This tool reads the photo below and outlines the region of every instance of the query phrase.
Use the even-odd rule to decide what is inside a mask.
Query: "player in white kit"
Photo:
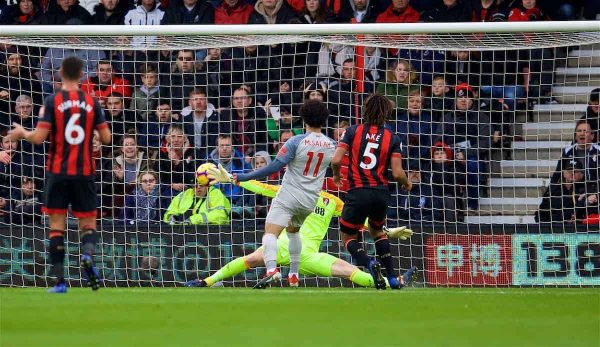
[[[287,165],[280,189],[272,202],[271,207],[266,217],[265,230],[262,241],[264,248],[264,259],[268,274],[253,287],[257,289],[262,289],[272,282],[277,282],[281,280],[281,275],[277,267],[277,239],[282,230],[286,228],[289,240],[290,268],[288,279],[290,287],[298,287],[299,262],[302,246],[300,236],[298,232],[306,217],[314,211],[326,172],[336,148],[335,142],[321,132],[321,128],[325,126],[329,113],[326,107],[322,102],[315,100],[307,100],[300,109],[300,115],[304,122],[306,132],[289,139],[279,151],[275,159],[268,166],[246,174],[229,175],[221,166],[218,170],[212,170],[209,174],[221,182],[229,180],[240,182],[267,176],[279,171]]]

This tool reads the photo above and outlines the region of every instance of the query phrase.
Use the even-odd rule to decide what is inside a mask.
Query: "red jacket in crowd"
[[[530,9],[526,9],[521,6],[519,6],[512,9],[511,10],[508,17],[508,21],[539,21],[550,20],[539,8],[535,7]]]
[[[414,8],[409,5],[402,12],[398,12],[393,9],[393,5],[390,5],[387,9],[378,16],[376,20],[377,23],[414,23],[420,21],[420,14]]]
[[[301,13],[304,9],[305,7],[304,0],[287,0],[288,3],[297,14]]]
[[[215,24],[220,24],[224,25],[229,24],[247,24],[249,17],[253,10],[253,6],[247,4],[244,0],[240,0],[235,6],[231,7],[224,1],[217,7],[215,9]]]
[[[128,81],[122,78],[114,76],[112,77],[111,84],[107,86],[98,86],[98,78],[94,76],[95,77],[88,77],[82,84],[81,89],[85,92],[97,98],[107,98],[111,93],[115,92],[121,94],[123,97],[128,98],[132,96],[132,90],[130,85]]]

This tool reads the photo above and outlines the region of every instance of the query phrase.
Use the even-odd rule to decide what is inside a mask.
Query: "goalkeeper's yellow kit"
[[[335,216],[340,216],[344,205],[343,201],[334,195],[321,191],[314,211],[305,220],[300,229],[300,236],[302,240],[302,249],[300,261],[300,273],[307,275],[331,276],[331,268],[333,263],[339,259],[326,253],[319,253],[320,244],[326,235],[332,218]],[[245,189],[253,192],[257,194],[273,198],[279,189],[279,186],[267,184],[253,180],[238,183]],[[285,229],[278,239],[278,248],[277,261],[279,265],[289,265],[289,253],[288,249],[289,241]]]
[[[328,193],[321,191],[314,211],[305,220],[300,229],[300,234],[302,241],[302,247],[299,270],[301,274],[328,277],[332,277],[332,265],[340,259],[331,255],[319,252],[320,245],[328,230],[331,219],[335,216],[340,216],[344,205],[342,201],[337,197]],[[215,283],[243,272],[249,268],[243,256],[231,261],[220,269],[214,274],[204,279],[209,287]],[[279,186],[262,183],[254,180],[238,183],[242,187],[255,193],[269,197],[274,197],[279,189]],[[289,240],[284,228],[278,239],[278,248],[277,261],[279,265],[289,265]],[[371,275],[357,269],[348,277],[351,281],[360,286],[367,287],[374,287],[374,282]]]

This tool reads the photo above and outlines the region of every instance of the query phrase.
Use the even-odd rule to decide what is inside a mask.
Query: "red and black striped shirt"
[[[95,173],[95,162],[92,155],[93,149],[92,141],[94,129],[101,129],[108,126],[99,103],[91,96],[81,91],[66,91],[62,90],[52,95],[47,97],[45,101],[45,110],[36,127],[50,129],[50,146],[46,166],[47,174],[58,176],[81,177],[93,177]]]
[[[348,149],[349,163],[348,174],[349,190],[357,188],[375,188],[388,189],[388,171],[390,167],[390,159],[396,156],[401,158],[401,143],[398,136],[385,126],[372,126],[368,124],[360,124],[349,127],[346,131],[338,146]]]

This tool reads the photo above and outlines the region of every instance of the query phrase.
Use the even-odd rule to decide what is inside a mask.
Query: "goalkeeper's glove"
[[[211,181],[211,185],[213,184],[224,183],[232,183],[233,181],[233,176],[220,164],[218,164],[218,168],[217,169],[213,168],[210,168],[206,171],[208,171],[207,176]]]
[[[397,238],[401,240],[405,240],[409,238],[413,235],[413,231],[405,226],[400,227],[392,228],[391,229],[384,225],[383,230],[389,238]]]

